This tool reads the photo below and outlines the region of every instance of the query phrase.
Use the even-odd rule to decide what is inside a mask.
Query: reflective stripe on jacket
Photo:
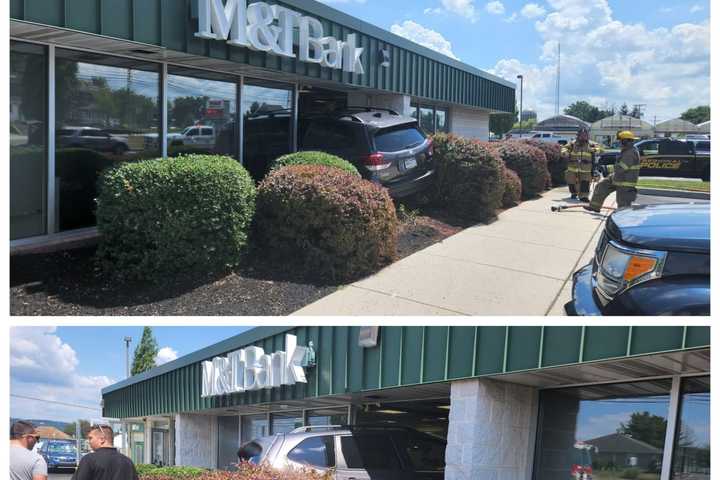
[[[613,184],[617,186],[630,187],[635,187],[638,180],[640,168],[640,158],[637,148],[633,147],[622,150],[615,164],[613,176]]]
[[[594,158],[595,150],[589,143],[581,146],[574,141],[562,148],[562,154],[568,156],[568,164],[567,171],[578,173],[591,173],[594,162]]]

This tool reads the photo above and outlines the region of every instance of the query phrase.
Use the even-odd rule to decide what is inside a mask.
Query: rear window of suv
[[[401,126],[383,129],[379,130],[375,135],[375,143],[377,151],[382,152],[394,152],[403,150],[417,146],[425,140],[425,137],[415,125],[404,125]]]

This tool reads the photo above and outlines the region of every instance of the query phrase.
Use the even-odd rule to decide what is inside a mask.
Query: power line
[[[102,412],[102,408],[92,407],[85,405],[75,404],[50,400],[27,396],[15,394],[10,394],[11,397],[13,397],[30,400],[39,401],[46,403],[49,403],[78,408],[88,409],[89,410],[98,411]]]

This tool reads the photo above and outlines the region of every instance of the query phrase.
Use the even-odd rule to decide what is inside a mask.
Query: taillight
[[[383,153],[371,153],[366,157],[364,161],[364,165],[370,170],[376,171],[384,169],[390,167],[390,162],[386,162]]]
[[[571,475],[575,476],[583,471],[582,466],[577,464],[573,464],[570,471]]]
[[[592,475],[593,471],[591,466],[586,466],[584,469],[584,470],[587,476]]]
[[[434,154],[433,139],[428,137],[428,148],[427,152],[428,156],[432,156]]]

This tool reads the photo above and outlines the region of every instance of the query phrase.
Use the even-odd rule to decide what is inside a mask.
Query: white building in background
[[[643,120],[627,115],[617,114],[602,119],[592,123],[589,131],[591,140],[602,144],[609,145],[615,141],[617,132],[624,130],[630,130],[637,136],[641,138],[649,138],[655,136],[653,125]]]
[[[682,138],[690,134],[694,134],[698,133],[698,126],[688,121],[677,118],[658,123],[655,129],[657,137],[677,137]]]
[[[697,125],[697,133],[701,134],[705,134],[709,135],[711,132],[711,124],[709,119],[708,121],[701,123]]]

